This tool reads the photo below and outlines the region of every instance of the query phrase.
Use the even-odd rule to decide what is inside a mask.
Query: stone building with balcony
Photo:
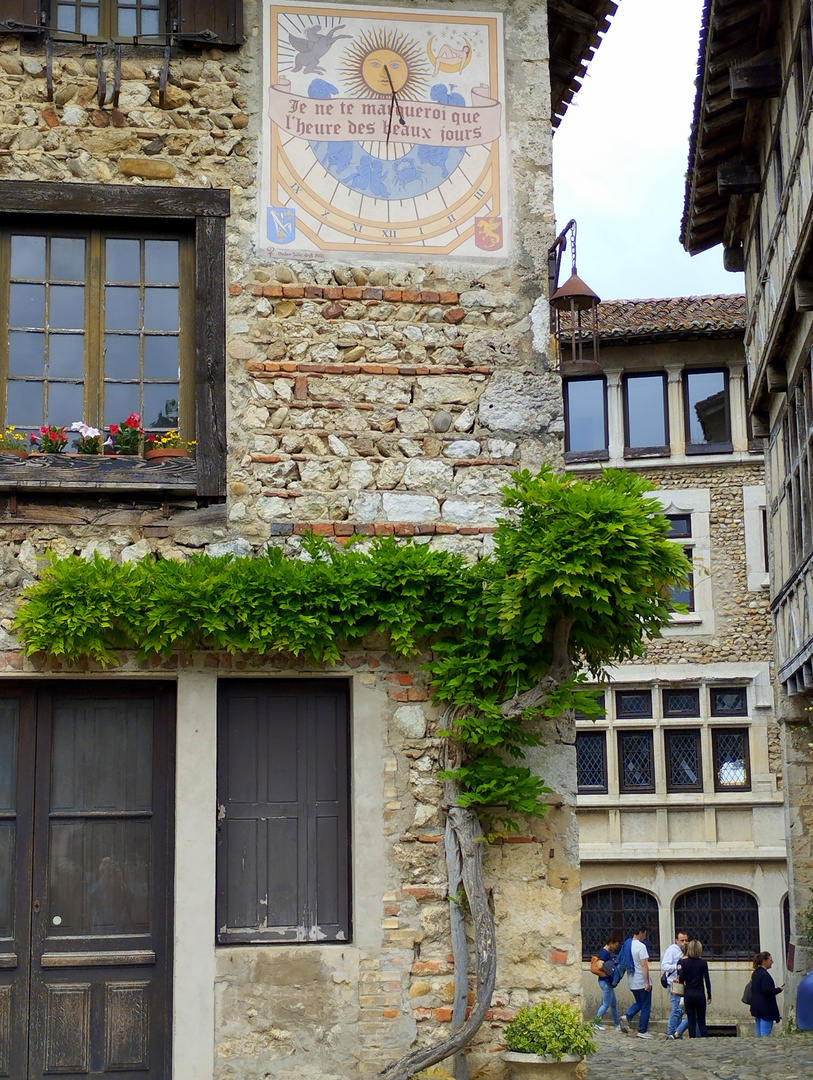
[[[606,302],[599,307],[600,370],[564,368],[565,467],[583,475],[601,467],[623,467],[647,476],[693,566],[690,585],[673,596],[685,607],[639,661],[610,668],[604,694],[605,716],[596,722],[577,720],[578,806],[583,897],[582,940],[586,1001],[597,1006],[601,999],[588,962],[611,929],[629,933],[637,921],[649,925],[649,952],[657,960],[680,928],[703,941],[710,964],[714,1001],[708,1022],[727,1025],[743,1019],[740,996],[756,951],[770,949],[780,965],[784,953],[787,883],[780,735],[773,703],[762,443],[750,438],[743,345],[745,301],[742,295]],[[670,999],[654,978],[653,1017],[668,1017]]]
[[[454,992],[435,759],[439,741],[420,663],[398,664],[379,639],[332,666],[209,651],[147,664],[126,653],[115,670],[25,655],[12,627],[21,591],[42,572],[48,557],[185,560],[198,553],[254,557],[273,545],[296,557],[308,530],[338,542],[393,534],[474,559],[490,550],[503,487],[513,469],[558,460],[562,434],[561,387],[550,361],[545,272],[553,228],[551,137],[616,6],[609,0],[495,0],[494,4],[312,3],[301,0],[3,0],[0,20],[0,422],[28,435],[81,422],[105,432],[136,412],[149,434],[175,429],[198,445],[195,459],[156,464],[139,456],[52,455],[0,459],[0,883],[0,1074],[30,1078],[48,1073],[208,1080],[372,1074],[410,1047],[448,1033]],[[578,853],[574,825],[574,747],[553,737],[540,768],[560,798],[527,843],[495,845],[488,856],[501,955],[495,1011],[473,1054],[498,1077],[499,1022],[544,989],[580,996]]]
[[[810,819],[813,760],[810,755],[809,716],[813,646],[810,599],[813,550],[811,471],[813,304],[810,293],[810,262],[813,249],[813,164],[810,139],[813,95],[812,10],[807,0],[792,0],[752,7],[707,0],[704,11],[682,234],[683,246],[692,254],[721,244],[726,267],[744,271],[747,300],[745,330],[750,416],[753,433],[765,440],[771,603],[775,630],[777,715],[783,726],[785,792],[790,861],[790,908],[796,972],[790,975],[790,990],[813,963],[809,933],[802,918],[813,897],[813,836]],[[785,995],[792,1009],[795,995]]]

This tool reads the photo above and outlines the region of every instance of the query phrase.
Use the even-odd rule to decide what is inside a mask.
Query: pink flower
[[[117,435],[120,429],[119,425],[115,424],[110,424],[110,433],[113,435]]]
[[[128,426],[132,428],[140,428],[141,424],[141,419],[139,414],[133,411],[124,423]]]

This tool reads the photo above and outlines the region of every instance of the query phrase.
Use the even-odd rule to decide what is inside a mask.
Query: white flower
[[[71,426],[71,431],[77,431],[83,439],[100,437],[101,433],[100,430],[87,425],[82,421],[74,422]]]

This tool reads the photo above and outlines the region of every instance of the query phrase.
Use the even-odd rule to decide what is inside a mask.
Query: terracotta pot
[[[502,1056],[504,1061],[509,1065],[511,1080],[587,1080],[587,1066],[585,1057],[564,1055],[561,1060],[542,1055],[505,1051]]]
[[[145,456],[146,460],[162,460],[166,458],[187,458],[191,457],[190,451],[186,449],[178,447],[167,447],[163,448],[146,449]]]
[[[0,456],[13,457],[23,459],[27,458],[29,456],[28,451],[24,450],[6,449],[2,449],[0,452]]]

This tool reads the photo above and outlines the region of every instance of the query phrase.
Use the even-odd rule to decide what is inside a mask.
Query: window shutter
[[[38,33],[41,25],[40,12],[42,5],[40,0],[3,0],[0,15],[0,33]]]
[[[315,682],[220,682],[218,761],[218,935],[219,944],[273,941],[350,940],[349,873],[349,716],[346,684],[323,680]]]
[[[242,0],[177,0],[178,24],[178,32],[182,40],[190,44],[198,44],[204,47],[210,44],[239,45],[243,40]]]

